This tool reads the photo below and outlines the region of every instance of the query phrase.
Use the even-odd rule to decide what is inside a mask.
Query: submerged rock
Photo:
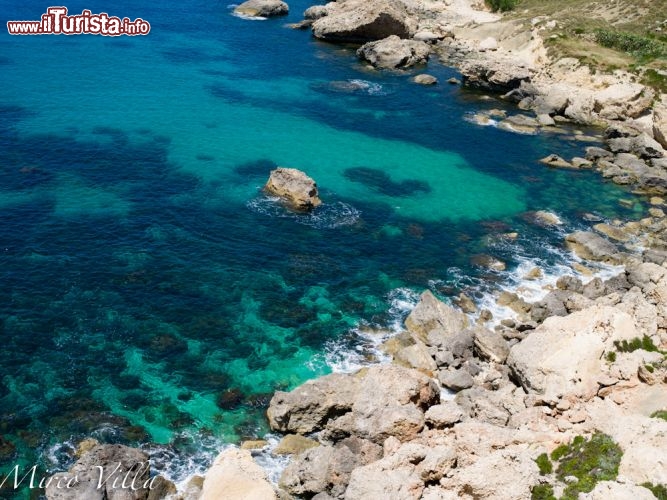
[[[303,172],[299,170],[291,168],[277,168],[271,172],[270,178],[264,188],[266,192],[280,197],[287,201],[292,207],[298,210],[310,210],[318,206],[322,203],[318,195],[318,190],[315,181]]]
[[[234,9],[234,13],[246,16],[253,16],[268,17],[279,16],[288,14],[289,9],[288,4],[280,0],[247,0]]]
[[[437,83],[439,83],[438,82],[437,78],[431,75],[427,74],[419,74],[421,75],[416,75],[413,79],[414,82],[418,84],[425,85],[433,85]]]
[[[361,59],[367,61],[376,68],[391,69],[407,68],[414,65],[427,62],[430,51],[429,46],[423,42],[411,40],[404,40],[395,35],[380,40],[366,43],[357,50],[357,56]]]
[[[569,162],[568,162],[561,157],[555,154],[551,154],[546,157],[541,159],[540,162],[547,165],[551,167],[562,168],[576,168]]]

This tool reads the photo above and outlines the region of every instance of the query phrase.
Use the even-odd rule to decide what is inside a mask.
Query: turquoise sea
[[[466,122],[467,113],[506,106],[504,102],[444,82],[457,72],[432,61],[427,70],[442,82],[433,88],[412,84],[409,73],[374,72],[357,63],[353,48],[317,42],[308,32],[284,28],[285,23],[298,21],[310,2],[293,0],[289,17],[264,21],[235,18],[226,2],[102,2],[77,0],[66,4],[72,14],[85,9],[151,22],[149,36],[0,36],[0,472],[20,462],[51,470],[71,464],[74,445],[84,437],[147,447],[176,480],[204,465],[221,445],[268,432],[263,413],[272,393],[331,370],[374,360],[371,342],[364,330],[395,330],[420,291],[429,287],[446,300],[463,290],[480,300],[487,291],[512,280],[517,266],[530,262],[549,268],[566,262],[561,237],[568,231],[591,224],[582,217],[590,212],[604,219],[641,215],[642,207],[624,208],[617,200],[630,195],[591,172],[550,170],[536,161],[554,150],[566,158],[582,154],[586,144],[572,140],[571,133],[522,136]],[[278,165],[302,169],[317,180],[325,204],[311,215],[293,214],[260,193],[271,169]],[[2,20],[38,20],[49,4],[1,0]],[[565,223],[558,231],[532,224],[527,211],[553,210]],[[508,263],[507,272],[492,272],[476,265],[475,255],[488,253]],[[356,82],[352,92],[330,82]],[[500,234],[517,231],[517,240],[503,239]]]

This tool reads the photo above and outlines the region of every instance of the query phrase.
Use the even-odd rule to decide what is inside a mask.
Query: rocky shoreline
[[[581,277],[588,273],[585,261],[622,265],[624,269],[608,280],[562,276],[543,299],[531,304],[515,293],[499,292],[497,302],[513,312],[493,328],[485,311],[475,318],[425,292],[405,322],[405,330],[382,346],[393,358],[392,364],[371,366],[351,374],[333,374],[307,382],[290,392],[276,392],[266,413],[272,429],[285,435],[275,452],[292,456],[277,486],[268,481],[265,471],[254,462],[253,454],[267,446],[262,440],[223,450],[205,477],[194,477],[182,492],[160,477],[158,489],[145,485],[130,493],[109,483],[101,498],[263,499],[314,498],[318,500],[492,498],[496,499],[565,498],[608,499],[655,499],[652,488],[667,487],[667,260],[667,151],[667,100],[622,71],[611,75],[594,74],[574,59],[549,61],[539,32],[551,21],[538,19],[529,32],[463,0],[427,3],[416,0],[344,0],[309,8],[299,28],[312,27],[314,36],[328,41],[364,43],[357,55],[377,68],[394,69],[424,64],[431,53],[461,70],[464,85],[500,94],[526,112],[504,119],[506,129],[520,133],[548,132],[564,122],[604,126],[607,148],[588,147],[584,158],[565,159],[553,154],[542,162],[555,168],[592,168],[617,184],[630,185],[638,195],[651,196],[649,216],[638,221],[604,223],[567,235],[565,244],[585,263],[576,270]],[[562,466],[566,457],[576,454],[576,446],[592,446],[599,435],[618,449],[615,466],[602,475],[596,466],[580,474]],[[84,473],[101,454],[107,463],[123,462],[118,474],[133,470],[148,457],[129,448],[89,443],[69,474]],[[47,498],[91,498],[90,481],[79,490],[47,489]],[[284,2],[253,0],[252,14],[288,12]],[[605,461],[612,455],[607,447],[599,453]],[[149,470],[140,469],[144,484]]]

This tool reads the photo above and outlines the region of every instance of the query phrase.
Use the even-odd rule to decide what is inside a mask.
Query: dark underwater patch
[[[396,197],[409,196],[421,193],[427,193],[431,191],[430,186],[426,182],[418,180],[412,179],[405,180],[398,182],[392,180],[389,175],[381,170],[367,167],[355,167],[346,169],[344,173],[345,177],[354,182],[361,183],[374,190],[386,195]]]

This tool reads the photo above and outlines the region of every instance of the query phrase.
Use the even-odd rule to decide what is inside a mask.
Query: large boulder
[[[229,500],[273,500],[277,498],[275,491],[267,479],[266,473],[253,459],[249,450],[230,448],[219,454],[211,467],[206,474],[200,500],[218,500],[222,498]]]
[[[481,457],[472,465],[465,467],[457,467],[456,472],[441,482],[442,486],[447,490],[455,492],[459,498],[502,499],[526,499],[531,498],[531,489],[539,480],[539,471],[533,457],[524,447],[514,446],[505,449],[495,450]]]
[[[584,259],[596,261],[600,261],[615,264],[620,263],[619,249],[609,241],[597,234],[592,232],[581,231],[577,231],[566,236],[566,243],[578,256]]]
[[[318,195],[318,190],[315,181],[303,172],[299,170],[291,168],[277,168],[271,172],[270,177],[263,189],[268,193],[281,197],[297,210],[309,210],[320,205],[321,201]]]
[[[360,379],[349,375],[335,373],[304,383],[290,392],[277,391],[271,399],[267,413],[268,418],[271,428],[278,431],[305,434],[322,429],[328,420],[350,411],[357,393]]]
[[[288,4],[281,0],[247,0],[234,9],[234,13],[244,16],[251,16],[268,17],[279,16],[288,14],[289,9]]]
[[[349,485],[344,496],[344,500],[393,499],[399,500],[420,499],[426,483],[434,483],[440,480],[456,464],[456,453],[452,448],[441,445],[431,447],[415,443],[406,443],[401,446],[393,453],[386,453],[382,459],[362,467],[358,467],[352,472]]]
[[[532,74],[531,70],[517,61],[511,59],[495,58],[485,58],[467,61],[463,63],[460,68],[461,73],[463,77],[463,83],[468,86],[495,92],[508,92],[517,88],[524,82],[529,82],[531,78]]]
[[[603,355],[615,350],[613,341],[629,340],[638,336],[633,318],[626,313],[608,306],[595,306],[563,317],[550,317],[525,339],[511,348],[507,363],[518,381],[527,392],[537,394],[547,403],[555,403],[562,397],[578,397],[587,400],[596,395],[599,388],[598,380],[608,372]]]
[[[419,340],[430,346],[447,346],[455,336],[467,328],[469,324],[467,316],[437,299],[429,290],[423,292],[417,305],[406,319],[405,324],[407,330]]]
[[[272,429],[302,434],[324,429],[329,437],[334,440],[353,435],[379,443],[392,435],[402,440],[412,439],[424,426],[424,410],[431,405],[439,402],[439,390],[434,381],[420,372],[394,365],[369,367],[354,374],[333,374],[305,383],[289,393],[276,392],[270,403],[267,413]]]
[[[366,61],[376,68],[389,69],[407,68],[414,65],[424,63],[428,60],[430,49],[426,43],[419,41],[402,39],[395,35],[392,35],[384,39],[377,41],[369,42],[365,44],[357,50],[357,56],[361,59]]]
[[[630,118],[637,118],[651,108],[654,97],[654,92],[649,88],[637,83],[617,83],[610,86],[594,95],[594,102],[593,109],[601,118],[611,120],[620,120]]]
[[[346,489],[351,473],[356,467],[361,466],[374,462],[382,457],[382,447],[369,441],[353,437],[344,440],[334,446],[324,446],[310,450],[291,461],[284,471],[280,479],[280,486],[293,495],[311,495],[325,492],[337,497]]]
[[[85,453],[70,469],[68,473],[59,473],[52,475],[46,489],[46,499],[51,500],[147,500],[151,486],[149,455],[140,450],[121,445],[98,445]],[[71,486],[66,487],[69,481]]]
[[[397,0],[380,0],[372,2],[367,2],[363,0],[349,0],[344,2],[337,2],[329,8],[326,16],[318,19],[313,24],[313,33],[315,37],[331,41],[362,43],[382,39],[392,35],[402,38],[409,38],[415,31],[415,22],[408,16],[404,4]]]

